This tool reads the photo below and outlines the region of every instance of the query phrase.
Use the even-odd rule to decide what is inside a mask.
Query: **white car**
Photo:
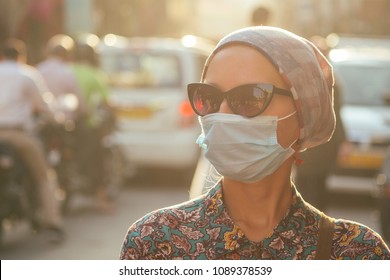
[[[199,148],[195,141],[200,132],[199,124],[188,100],[186,87],[188,83],[199,81],[203,66],[207,57],[214,48],[214,44],[198,37],[186,36],[180,39],[162,38],[126,38],[110,34],[105,36],[99,49],[101,64],[103,70],[108,76],[110,87],[109,100],[116,113],[118,121],[118,130],[114,137],[114,142],[123,147],[127,158],[137,167],[161,167],[177,170],[190,171],[194,169],[199,156]]]
[[[341,115],[347,138],[340,151],[335,175],[329,178],[328,187],[332,190],[350,191],[354,193],[375,193],[375,176],[382,167],[387,148],[390,144],[390,79],[390,40],[380,39],[354,38],[343,38],[342,42],[330,52],[330,60],[333,65],[336,78],[341,91],[342,100]]]

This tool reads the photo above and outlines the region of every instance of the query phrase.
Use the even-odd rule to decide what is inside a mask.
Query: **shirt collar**
[[[296,232],[305,229],[306,220],[305,201],[304,201],[294,185],[292,185],[292,202],[284,217],[267,237],[260,242],[253,242],[246,238],[243,232],[236,226],[226,210],[223,200],[222,189],[222,181],[220,181],[206,193],[206,215],[214,215],[217,217],[213,222],[220,224],[218,221],[224,222],[224,229],[221,233],[218,242],[223,243],[224,250],[232,251],[237,250],[241,247],[250,246],[262,246],[266,244],[269,244],[279,236],[285,234],[290,234],[293,236],[300,236]],[[296,231],[293,233],[290,231]]]

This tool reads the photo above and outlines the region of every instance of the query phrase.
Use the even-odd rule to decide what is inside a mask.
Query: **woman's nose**
[[[235,113],[231,110],[226,98],[225,97],[221,104],[218,112],[221,113],[233,114]]]

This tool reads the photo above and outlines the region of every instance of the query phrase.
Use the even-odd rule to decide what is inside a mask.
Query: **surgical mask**
[[[274,116],[260,116],[249,118],[234,114],[214,113],[199,118],[202,130],[201,134],[196,141],[205,151],[205,156],[222,176],[228,177],[243,182],[255,182],[260,180],[276,171],[288,157],[294,154],[293,143],[287,148],[283,148],[277,141],[277,126],[278,122],[291,116],[296,113],[294,112],[282,118]]]

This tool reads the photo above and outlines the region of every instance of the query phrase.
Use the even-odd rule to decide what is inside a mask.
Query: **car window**
[[[174,55],[164,54],[142,53],[130,53],[119,53],[103,55],[101,61],[103,70],[107,73],[110,85],[121,87],[176,87],[180,86],[181,82],[180,66],[178,57]]]
[[[335,66],[335,73],[337,82],[341,87],[344,104],[365,105],[372,105],[377,106],[386,104],[385,99],[390,93],[390,63],[366,64],[358,64],[340,63]]]

